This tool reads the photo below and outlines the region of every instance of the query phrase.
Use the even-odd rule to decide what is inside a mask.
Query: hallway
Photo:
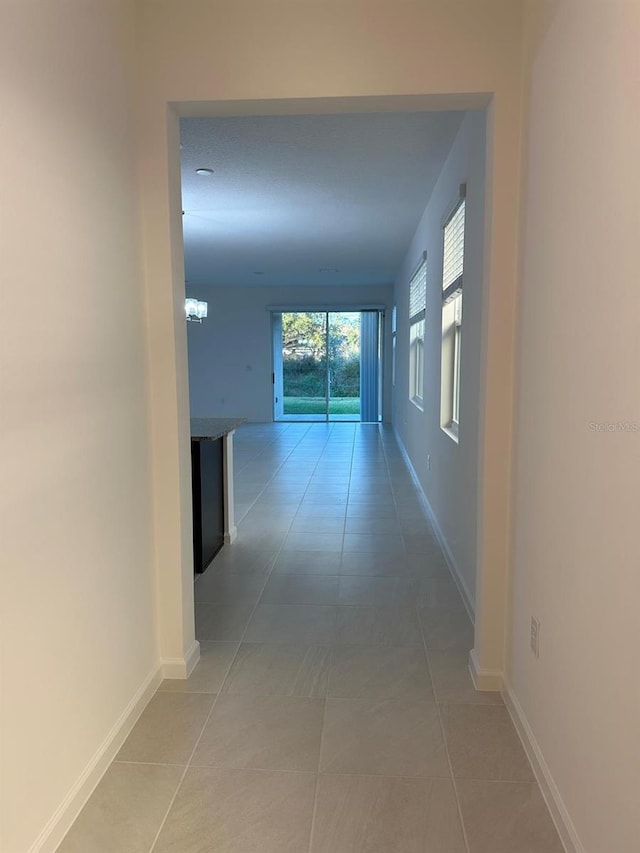
[[[467,670],[467,654],[473,643],[473,629],[391,431],[370,424],[249,424],[236,432],[236,502],[240,539],[222,551],[195,585],[197,639],[201,642],[201,661],[188,681],[164,681],[58,851],[65,853],[398,853],[560,853],[563,849],[499,693],[476,693]]]

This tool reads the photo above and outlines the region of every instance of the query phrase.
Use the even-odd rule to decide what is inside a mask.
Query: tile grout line
[[[264,584],[253,609],[248,619],[234,655],[231,660],[202,727],[177,786],[151,845],[148,853],[153,853],[177,797],[182,787],[187,773],[191,766],[191,763],[220,696],[222,694],[230,672],[236,659],[251,620],[257,608],[276,561],[282,549],[282,544],[276,554],[270,569],[266,576]]]
[[[418,620],[423,639],[423,649],[431,682],[440,729],[449,768],[462,833],[467,853],[470,853],[470,847],[464,822],[457,784],[455,779],[444,725],[442,715],[440,702],[438,700],[431,664],[428,653],[422,624],[417,613],[417,604],[416,606],[416,617]]]
[[[318,802],[323,744],[324,743],[328,700],[328,684],[329,672],[327,678],[327,693],[325,693],[323,708],[323,715],[318,756],[318,765],[315,782],[313,806],[309,834],[308,853],[311,853],[314,837],[314,831],[315,827]],[[331,648],[329,654],[329,661],[331,661]]]
[[[329,683],[333,659],[333,650],[335,647],[335,642],[337,626],[337,611],[333,626],[332,641],[329,645],[329,665],[327,675],[327,681],[324,702],[323,715],[318,758],[318,766],[314,794],[314,798],[309,835],[308,853],[312,853],[316,823],[320,782],[320,775],[322,763],[323,747],[325,738],[327,714],[327,710],[329,695]],[[347,490],[347,507],[351,482],[353,463],[353,459],[355,444],[355,431],[352,445],[350,466],[349,467],[349,486]],[[343,529],[343,545],[340,556],[340,571],[342,567],[342,560],[344,553],[344,527]],[[346,506],[345,508],[345,526],[346,524]]]
[[[305,430],[304,433],[296,444],[291,448],[289,452],[275,469],[261,490],[257,494],[252,503],[250,503],[247,511],[241,521],[245,519],[249,513],[255,506],[261,496],[277,474],[293,453],[298,446],[303,441],[309,430]],[[264,451],[264,449],[254,455],[244,467],[248,467],[249,464],[261,455]],[[275,439],[268,444],[272,445],[277,443]],[[234,469],[234,478],[236,473]],[[243,468],[239,470],[245,470]]]
[[[422,638],[422,646],[432,690],[442,738],[450,774],[451,783],[453,788],[459,820],[465,846],[466,853],[470,853],[470,848],[466,830],[463,819],[461,805],[452,765],[441,712],[440,704],[438,700],[433,673],[430,662],[422,622],[419,617],[417,601],[414,605],[415,617],[419,626]],[[388,467],[388,459],[386,447],[383,442],[383,449]],[[394,503],[397,511],[397,505],[394,491]]]
[[[343,575],[344,548],[349,501],[351,490],[351,484],[353,473],[353,465],[355,452],[356,438],[356,431],[354,428],[351,446],[351,452],[349,466],[349,476],[345,508],[342,544],[338,569],[339,573],[338,578],[338,583],[337,606],[340,606],[340,599],[341,579]],[[329,656],[330,668],[332,661],[332,649],[336,643],[332,642],[330,648]],[[334,640],[336,635],[338,613],[336,610],[336,622],[334,626]],[[315,814],[315,804],[314,806],[314,816]],[[324,722],[323,724],[323,733],[324,731]],[[328,681],[327,683],[327,691],[328,689]]]
[[[319,454],[308,483],[299,502],[296,512],[293,516],[291,526],[292,526],[299,515],[300,509],[305,497],[306,497],[312,480],[322,461],[322,457],[326,449],[334,430],[334,426],[332,426]],[[342,545],[340,551],[340,564],[341,566],[344,541],[344,534],[346,522],[346,503],[345,506],[345,511],[342,528]],[[322,554],[322,549],[318,551]]]
[[[206,717],[197,740],[181,775],[179,782],[166,810],[163,818],[159,826],[152,843],[149,849],[149,853],[153,853],[155,847],[165,825],[170,812],[181,789],[186,775],[189,769],[191,760],[196,749],[215,706],[219,694],[216,694],[211,707]]]
[[[287,529],[287,533],[271,562],[259,595],[248,619],[240,639],[236,650],[226,670],[224,677],[216,694],[209,712],[204,722],[199,735],[187,762],[176,789],[148,853],[153,853],[177,797],[183,785],[187,772],[191,768],[194,755],[202,739],[205,730],[214,712],[218,699],[222,695],[230,673],[236,660],[251,621],[259,604],[267,584],[274,572],[274,568],[281,553],[292,526],[294,520],[298,515],[302,501],[307,493],[314,475],[322,463],[322,457],[326,452],[330,439],[335,427],[332,426],[327,437],[322,446],[309,481],[298,503],[298,507]],[[323,742],[325,733],[328,698],[328,683],[326,696],[325,694],[318,767],[314,797],[314,802],[309,842],[309,852],[313,841],[313,834],[315,823],[318,796]],[[346,515],[353,474],[353,466],[356,442],[356,430],[354,430],[351,453],[351,462],[349,472],[349,486],[347,490],[347,500],[345,508],[345,517],[342,538],[342,546],[340,554],[340,569],[342,565],[342,560],[344,553],[344,531],[346,527]],[[251,506],[244,518],[248,516],[260,496],[277,473],[300,445],[311,430],[311,425],[274,472]],[[422,645],[425,655],[433,692],[435,698],[435,689],[427,655],[421,622]],[[381,445],[388,477],[391,484],[386,448],[380,437],[378,429],[378,439],[377,444]],[[335,643],[331,642],[329,646],[329,660],[331,665]],[[393,494],[394,509],[397,517],[397,506],[395,500],[395,494]],[[333,632],[335,637],[336,622],[334,618]],[[405,553],[404,538],[402,538],[403,553]],[[442,729],[441,717],[438,709],[440,724]],[[450,771],[452,776],[451,767],[449,761]],[[456,791],[456,800],[458,800]]]

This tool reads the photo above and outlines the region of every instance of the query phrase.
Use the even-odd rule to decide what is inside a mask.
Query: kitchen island
[[[241,418],[191,418],[191,445],[192,479],[194,568],[195,573],[203,573],[223,544],[232,544],[237,537],[234,514],[233,463],[233,437],[235,429],[246,420]]]

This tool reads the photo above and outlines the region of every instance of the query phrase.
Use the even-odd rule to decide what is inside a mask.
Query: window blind
[[[425,257],[416,271],[410,281],[410,299],[409,314],[410,324],[425,318],[426,308],[427,266]]]
[[[443,288],[444,291],[463,274],[464,249],[465,215],[465,202],[463,199],[447,223],[444,228]]]

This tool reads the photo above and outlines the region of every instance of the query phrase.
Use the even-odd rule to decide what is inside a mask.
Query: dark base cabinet
[[[196,573],[203,572],[224,543],[224,502],[223,479],[223,439],[212,441],[191,441],[192,476],[193,522],[194,568]]]

